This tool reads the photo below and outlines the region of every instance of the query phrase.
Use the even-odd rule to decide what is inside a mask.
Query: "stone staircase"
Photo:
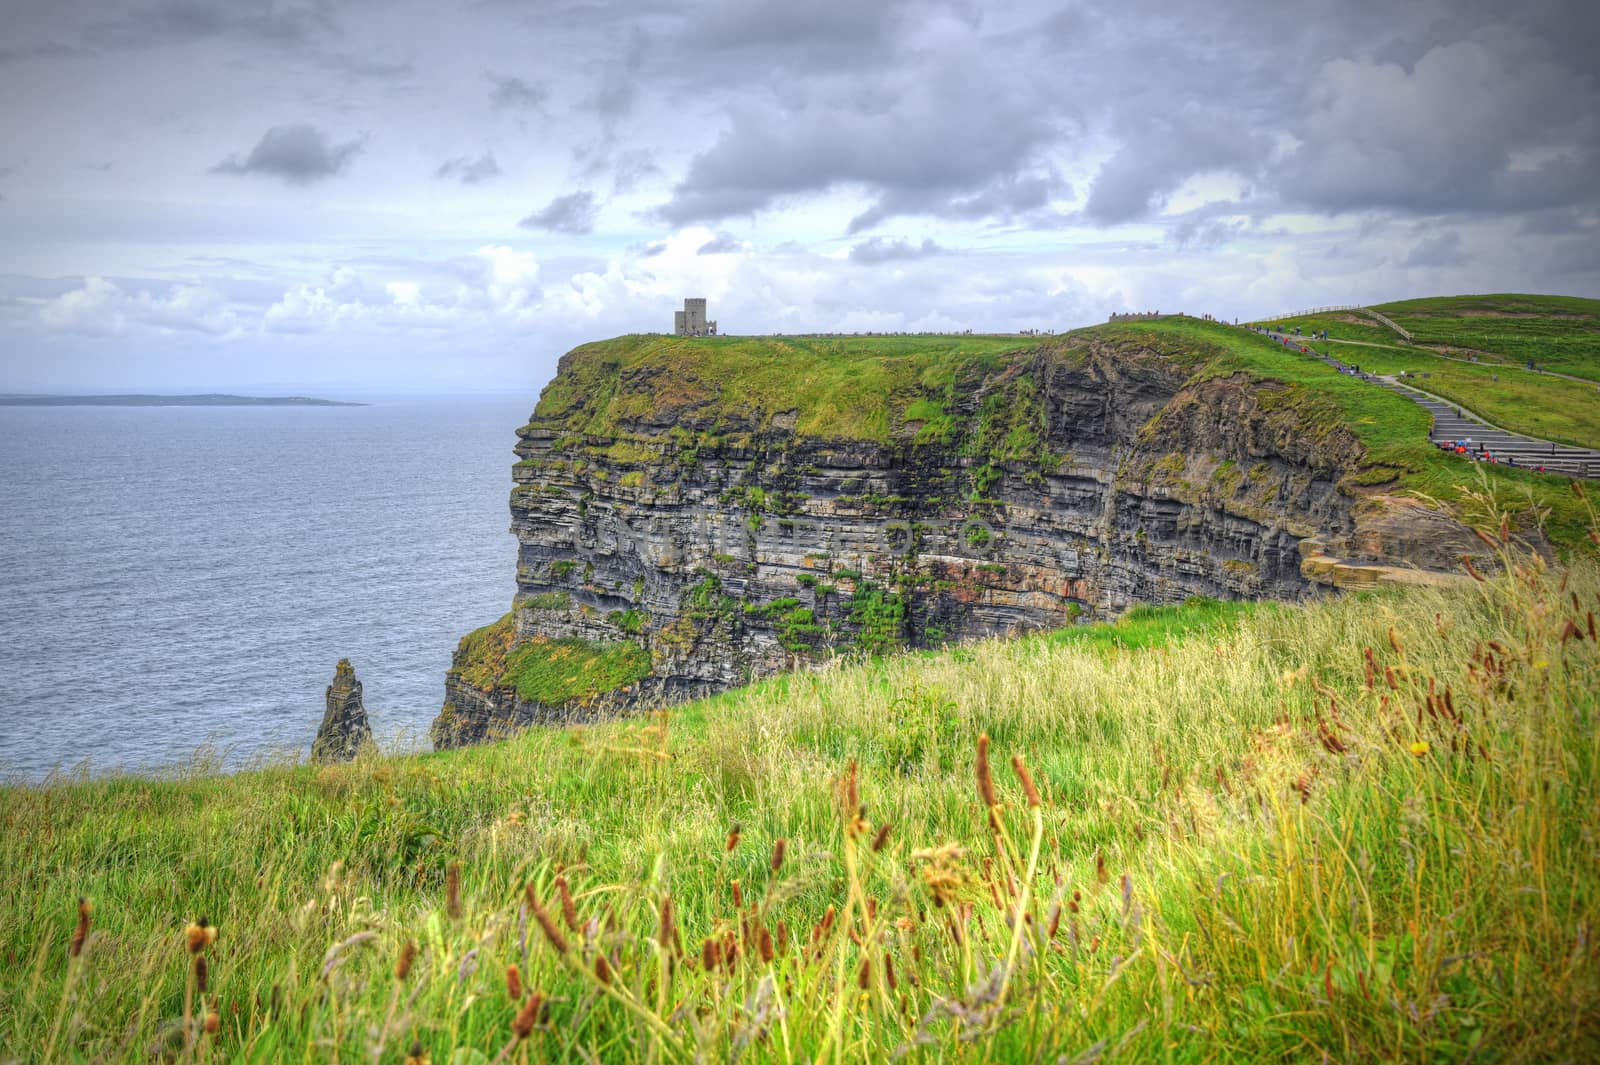
[[[1378,379],[1381,383],[1407,396],[1430,412],[1434,420],[1429,439],[1435,443],[1471,439],[1469,454],[1490,454],[1502,465],[1512,461],[1517,466],[1528,468],[1542,467],[1547,471],[1588,479],[1600,479],[1600,450],[1568,446],[1521,435],[1498,428],[1458,406],[1394,379]]]
[[[1312,349],[1309,354],[1345,373],[1355,374],[1365,380],[1401,394],[1429,411],[1433,422],[1428,439],[1435,444],[1471,439],[1467,457],[1490,456],[1499,464],[1531,469],[1543,468],[1545,472],[1586,479],[1600,479],[1600,450],[1565,445],[1504,430],[1454,403],[1433,395],[1400,379],[1356,372],[1354,367]],[[1302,345],[1309,339],[1268,332],[1268,336]]]

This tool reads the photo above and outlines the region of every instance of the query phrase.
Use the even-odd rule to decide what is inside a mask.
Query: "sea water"
[[[353,661],[379,741],[392,749],[424,746],[428,724],[442,704],[444,675],[459,637],[509,610],[514,586],[515,545],[507,507],[515,434],[534,404],[530,394],[389,399],[358,407],[0,407],[0,778],[36,781],[58,770],[149,770],[200,761],[231,769],[306,751],[322,717],[324,691],[341,656]]]

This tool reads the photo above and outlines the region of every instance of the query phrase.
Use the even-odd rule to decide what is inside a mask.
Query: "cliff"
[[[432,735],[437,748],[483,741],[535,722],[577,719],[607,707],[709,693],[840,651],[922,647],[1115,615],[1132,603],[1171,603],[1191,597],[1300,599],[1322,588],[1416,579],[1417,569],[1447,570],[1480,546],[1447,512],[1401,498],[1400,470],[1373,459],[1335,392],[1268,378],[1228,349],[1237,331],[1187,324],[1178,331],[1113,325],[1046,340],[970,337],[804,339],[627,337],[582,347],[565,356],[519,439],[511,500],[512,528],[521,543],[512,613],[461,640]]]

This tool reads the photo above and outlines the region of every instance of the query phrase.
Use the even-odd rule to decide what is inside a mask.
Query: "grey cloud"
[[[1409,69],[1397,65],[1340,59],[1324,64],[1306,114],[1295,123],[1294,132],[1304,144],[1278,167],[1272,178],[1285,200],[1332,212],[1377,208],[1431,214],[1461,211],[1507,212],[1600,202],[1594,175],[1600,164],[1600,97],[1593,78],[1574,75],[1552,60],[1550,50],[1515,34],[1487,33],[1430,47]]]
[[[919,66],[875,77],[866,76],[850,91],[818,93],[788,108],[743,107],[733,112],[730,124],[711,147],[697,156],[658,214],[671,223],[714,221],[772,208],[787,198],[824,192],[841,186],[860,186],[875,192],[879,202],[852,226],[856,232],[892,215],[911,213],[974,217],[1019,196],[1032,206],[1047,198],[1053,178],[1040,175],[1040,154],[1061,136],[1060,117],[1037,96],[1037,84],[1010,78],[1007,71],[970,54],[925,58]]]
[[[855,66],[873,58],[882,59],[893,49],[895,32],[911,5],[907,0],[877,0],[868,4],[855,0],[814,0],[800,5],[786,0],[722,0],[705,7],[688,22],[674,46],[683,55],[715,55],[719,64],[755,61],[763,66],[788,65],[811,71]]]
[[[536,110],[542,107],[549,95],[549,89],[541,82],[530,83],[520,78],[488,74],[488,78],[493,86],[489,97],[492,108],[519,111]]]
[[[1264,137],[1250,134],[1214,110],[1195,107],[1171,116],[1148,116],[1126,131],[1122,147],[1104,164],[1092,185],[1083,212],[1088,220],[1098,224],[1113,224],[1137,220],[1159,206],[1191,176],[1211,171],[1224,170],[1250,176],[1265,162],[1270,148]]]
[[[592,95],[584,101],[584,107],[610,125],[627,116],[634,109],[640,94],[640,75],[650,48],[650,41],[636,25],[629,33],[626,44],[613,60],[605,63],[599,82]]]
[[[949,254],[948,250],[936,243],[930,238],[926,238],[918,245],[902,240],[892,240],[882,237],[874,237],[856,244],[849,253],[850,261],[864,265],[874,265],[889,262],[925,258]]]
[[[871,207],[851,220],[847,230],[851,234],[861,233],[895,216],[922,215],[959,220],[994,219],[1008,221],[1032,215],[1044,219],[1044,210],[1053,199],[1071,196],[1071,187],[1052,169],[1040,174],[1004,174],[972,193],[949,195],[940,190],[896,190],[885,194]]]
[[[416,74],[415,65],[409,60],[387,61],[345,52],[318,52],[313,55],[314,60],[326,68],[349,77],[385,81],[400,81],[412,79]]]
[[[582,235],[591,232],[597,217],[599,208],[591,192],[579,191],[554,198],[546,206],[522,219],[518,224],[523,228],[542,229],[574,235]]]
[[[1180,248],[1217,249],[1228,243],[1240,235],[1246,229],[1246,222],[1239,219],[1207,219],[1203,217],[1193,216],[1182,220],[1169,231],[1169,238]]]
[[[740,253],[746,250],[744,244],[736,238],[728,234],[719,234],[711,240],[700,246],[697,251],[697,255],[710,255]]]
[[[1467,261],[1459,233],[1448,231],[1425,238],[1413,247],[1401,261],[1401,265],[1407,267],[1425,267],[1448,268],[1462,265]]]
[[[322,1],[305,4],[237,3],[230,0],[168,0],[89,24],[84,34],[90,42],[106,47],[149,47],[229,36],[254,44],[300,46],[318,43],[337,32],[330,6]]]
[[[262,174],[280,178],[293,184],[307,184],[330,177],[340,172],[364,146],[360,139],[334,145],[318,130],[308,123],[270,128],[244,159],[232,156],[211,168],[214,173],[239,174]]]
[[[435,178],[458,180],[461,184],[479,184],[500,176],[502,171],[492,153],[487,152],[475,160],[464,156],[453,158],[440,165],[435,172]]]
[[[55,41],[46,41],[38,44],[14,46],[0,48],[0,66],[36,59],[49,59],[70,57],[89,54],[86,50],[62,44]]]

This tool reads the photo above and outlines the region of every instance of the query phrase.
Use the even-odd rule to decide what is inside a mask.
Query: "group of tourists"
[[[1482,443],[1475,444],[1470,437],[1460,439],[1440,441],[1436,444],[1441,450],[1488,464],[1503,464],[1513,467],[1518,465],[1514,455],[1505,456],[1503,460],[1494,454]],[[1544,473],[1547,468],[1543,465],[1538,465],[1532,468],[1537,472]]]

